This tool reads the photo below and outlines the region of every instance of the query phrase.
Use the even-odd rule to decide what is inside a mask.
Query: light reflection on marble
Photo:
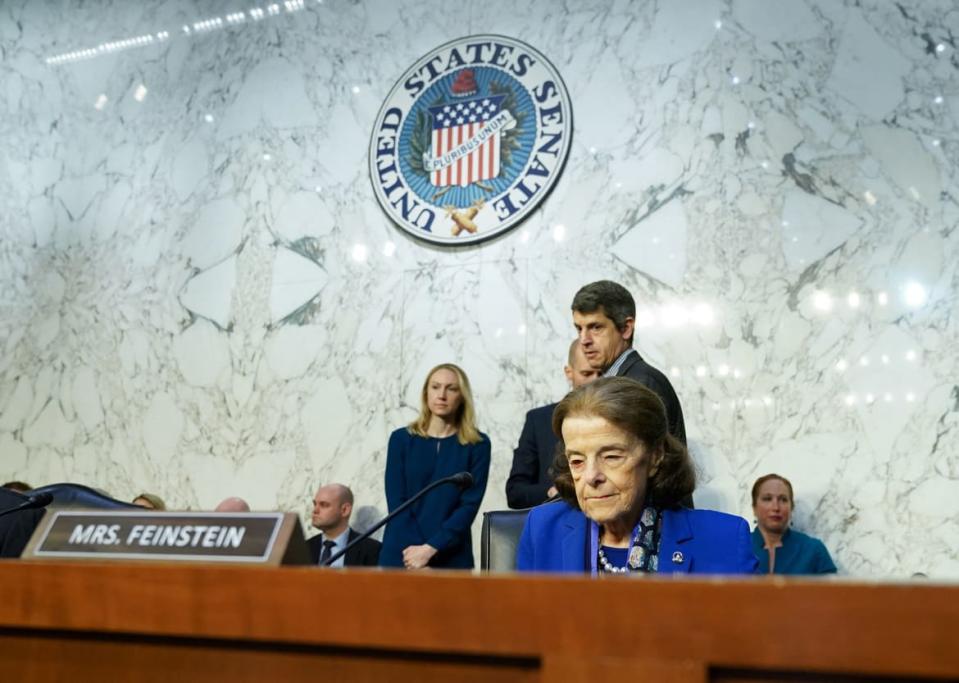
[[[959,12],[949,1],[899,3],[763,0],[638,3],[468,2],[456,13],[436,2],[313,0],[238,22],[229,3],[168,2],[153,8],[104,0],[61,9],[40,1],[0,7],[0,135],[4,141],[0,179],[0,478],[83,481],[124,497],[155,490],[176,507],[210,507],[227,495],[243,495],[255,507],[306,511],[317,482],[351,483],[366,521],[384,511],[382,476],[388,432],[413,418],[425,371],[439,361],[459,362],[473,380],[482,427],[493,439],[493,467],[484,510],[504,507],[503,486],[525,411],[563,395],[562,361],[572,333],[568,306],[578,286],[601,277],[622,281],[638,298],[638,348],[670,376],[681,398],[700,479],[696,504],[751,516],[747,492],[755,476],[775,470],[793,479],[798,496],[797,525],[824,539],[844,573],[959,578],[959,397],[957,363],[959,100],[955,93]],[[426,247],[394,229],[376,204],[364,168],[370,128],[382,98],[409,63],[445,40],[478,32],[514,35],[546,53],[562,73],[574,101],[575,131],[570,162],[551,196],[524,225],[490,244],[461,251]],[[150,44],[119,43],[150,34]]]

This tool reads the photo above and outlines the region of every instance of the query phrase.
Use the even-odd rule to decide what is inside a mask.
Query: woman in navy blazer
[[[443,364],[430,370],[422,389],[420,414],[416,421],[393,432],[389,441],[386,466],[385,487],[389,511],[394,510],[433,481],[464,471],[472,473],[473,484],[464,490],[452,485],[440,486],[428,493],[415,504],[392,519],[387,525],[380,554],[380,566],[416,569],[427,567],[471,569],[474,565],[470,528],[476,516],[486,488],[491,456],[490,440],[475,427],[475,415],[468,377],[454,364]]]
[[[519,571],[613,573],[645,572],[674,573],[751,574],[758,570],[746,520],[716,511],[683,509],[678,503],[693,492],[696,479],[687,449],[667,431],[667,420],[662,401],[650,390],[628,377],[603,378],[573,391],[555,408],[553,430],[562,437],[563,447],[554,464],[555,480],[563,502],[547,503],[530,511],[520,542],[517,563]]]

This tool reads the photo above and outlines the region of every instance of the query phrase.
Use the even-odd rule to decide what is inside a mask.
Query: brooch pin
[[[676,564],[682,564],[684,561],[684,557],[681,551],[675,551],[672,555],[672,562]]]
[[[634,546],[630,551],[628,561],[628,566],[632,569],[639,569],[642,565],[645,558],[646,550],[641,546]]]

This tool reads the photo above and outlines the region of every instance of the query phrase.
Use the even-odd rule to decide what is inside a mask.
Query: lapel
[[[359,546],[356,546],[347,551],[344,557],[344,566],[350,566],[354,564],[355,556],[360,550]],[[353,541],[359,534],[350,527],[347,539],[347,545]]]
[[[319,561],[319,557],[322,545],[322,534],[319,534],[309,539],[308,545],[313,565],[317,565]]]
[[[581,572],[589,570],[586,561],[586,555],[588,551],[587,535],[588,523],[586,516],[577,510],[571,508],[564,514],[562,523],[565,530],[561,542],[561,570]]]
[[[628,372],[633,366],[642,361],[642,359],[638,351],[634,348],[632,348],[624,361],[617,374],[617,376],[626,376]]]
[[[798,549],[797,536],[792,530],[787,528],[781,539],[782,545],[776,549],[775,554],[776,560],[775,565],[778,570],[785,569],[792,566],[797,554]],[[764,553],[768,556],[768,551],[763,550]],[[760,542],[761,550],[764,543]],[[781,574],[781,571],[776,572]]]
[[[658,573],[687,573],[691,571],[693,558],[692,545],[693,535],[689,519],[689,511],[683,508],[663,510],[659,558]]]

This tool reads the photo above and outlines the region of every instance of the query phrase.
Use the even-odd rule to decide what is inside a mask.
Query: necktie
[[[331,540],[324,540],[319,560],[319,565],[324,566],[329,559],[332,555],[332,550],[335,546],[335,542]]]

